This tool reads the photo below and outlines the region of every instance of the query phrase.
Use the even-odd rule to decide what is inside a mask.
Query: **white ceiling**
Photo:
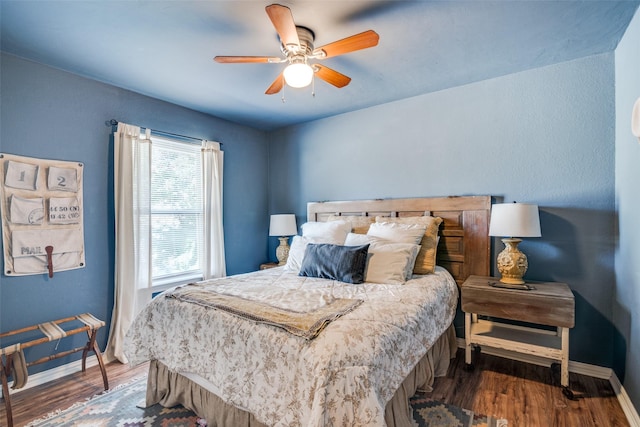
[[[96,0],[76,1],[18,1],[0,0],[1,49],[6,52],[232,121],[261,129],[273,129],[563,61],[614,50],[638,7],[639,1],[577,1],[511,0],[489,1],[383,1],[361,0],[331,1],[279,1],[290,8],[297,24],[315,31],[315,45],[320,46],[369,29],[380,34],[379,46],[324,60],[323,64],[351,77],[352,82],[341,90],[316,79],[314,97],[309,89],[284,88],[285,103],[280,94],[268,96],[263,93],[283,68],[285,64],[218,64],[211,59],[217,55],[253,55],[280,56],[278,37],[264,9],[271,1],[100,1]]]

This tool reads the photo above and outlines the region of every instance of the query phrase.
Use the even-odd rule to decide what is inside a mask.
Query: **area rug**
[[[67,409],[49,414],[43,418],[32,421],[25,427],[58,427],[62,426],[75,427],[184,427],[206,426],[206,422],[184,407],[165,408],[160,405],[144,408],[144,404],[146,388],[146,375],[123,385],[78,403]]]
[[[508,427],[508,422],[504,419],[499,419],[489,416],[477,414],[470,410],[462,408],[435,400],[420,394],[416,394],[409,400],[413,410],[413,416],[416,427]]]
[[[134,380],[124,385],[74,405],[70,408],[52,413],[43,418],[31,422],[26,427],[157,427],[206,427],[206,422],[184,407],[165,408],[160,405],[144,408],[146,376]],[[471,411],[432,400],[423,395],[417,394],[409,400],[413,410],[415,427],[507,427],[506,421],[478,415]]]

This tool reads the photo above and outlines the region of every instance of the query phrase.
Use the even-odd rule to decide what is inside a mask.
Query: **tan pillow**
[[[368,255],[368,259],[365,271],[365,282],[371,282],[385,284],[403,284],[411,278],[415,262],[420,246],[412,243],[394,243],[390,241],[372,236],[353,233],[349,233],[345,242],[346,246],[357,246],[369,244]]]
[[[341,220],[350,222],[352,227],[352,232],[358,234],[367,234],[370,225],[376,221],[374,217],[367,216],[347,215],[343,216],[335,215],[330,215],[326,221],[336,221]]]
[[[442,222],[440,217],[425,216],[417,217],[400,217],[402,218],[376,216],[376,222],[381,223],[387,222],[405,224],[417,224],[426,226],[426,230],[421,242],[421,248],[417,256],[413,272],[415,274],[429,274],[435,271],[439,227]]]

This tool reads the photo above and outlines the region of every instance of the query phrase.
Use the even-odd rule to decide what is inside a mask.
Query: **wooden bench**
[[[38,330],[42,333],[44,337],[16,343],[6,347],[0,348],[0,375],[2,383],[2,390],[7,415],[8,427],[12,427],[13,423],[8,381],[9,376],[13,377],[12,389],[22,388],[26,383],[28,367],[69,355],[76,352],[83,351],[82,360],[82,372],[86,371],[86,358],[89,351],[93,351],[98,361],[102,375],[105,390],[109,390],[107,375],[101,353],[96,343],[96,336],[98,331],[105,323],[87,312],[79,315],[18,329],[0,334],[0,339],[7,337]],[[85,346],[53,354],[28,363],[24,359],[23,349],[87,331],[88,340]],[[61,325],[76,321],[83,323],[82,327],[64,326],[74,328],[65,331]]]

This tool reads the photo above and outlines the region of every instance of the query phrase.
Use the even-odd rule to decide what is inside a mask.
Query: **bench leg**
[[[93,350],[95,354],[99,364],[103,380],[104,389],[108,391],[109,387],[108,380],[106,370],[100,350],[94,340],[93,346]]]
[[[89,339],[84,348],[83,347],[81,371],[84,372],[86,371],[86,358],[88,354],[88,353],[93,347],[93,343],[95,342],[96,330],[88,330],[87,335]]]
[[[0,359],[0,374],[2,385],[2,389],[3,397],[5,404],[7,422],[8,427],[13,427],[13,422],[11,404],[7,376],[8,374],[4,371],[10,371],[11,360],[8,357],[7,362],[6,368]]]
[[[86,362],[86,358],[89,351],[93,351],[98,361],[102,376],[103,380],[104,389],[107,390],[109,389],[108,380],[105,366],[103,361],[101,352],[96,342],[97,328],[87,332],[89,339],[83,351],[82,360],[82,371],[85,371]]]

